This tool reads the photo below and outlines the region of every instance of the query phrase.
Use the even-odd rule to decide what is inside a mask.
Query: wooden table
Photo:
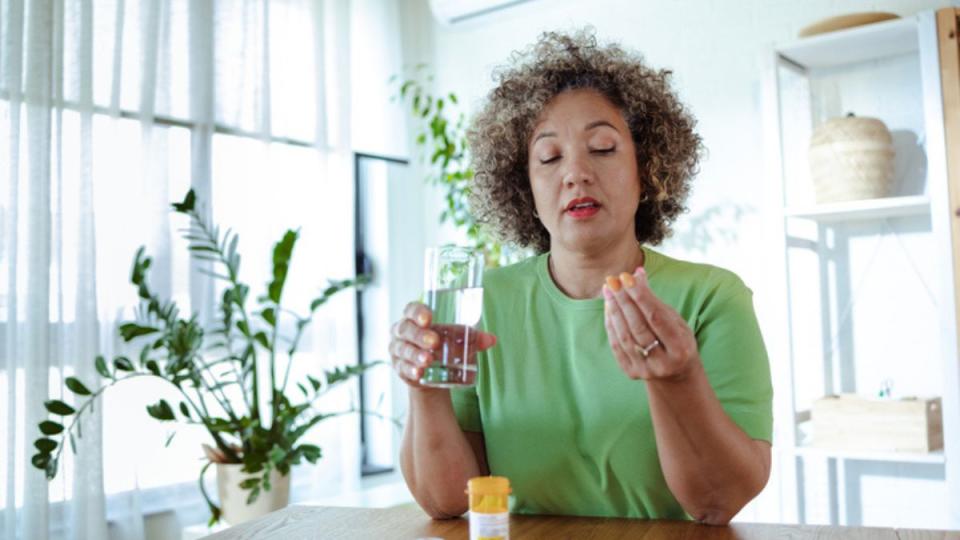
[[[687,522],[628,519],[589,518],[558,516],[516,516],[511,516],[510,529],[511,537],[517,539],[611,539],[626,538],[650,540],[697,539],[721,539],[740,540],[786,538],[795,540],[812,539],[865,539],[873,540],[896,539],[924,540],[943,539],[960,540],[960,532],[860,527],[807,526],[738,523],[723,527],[714,527]],[[451,540],[469,538],[467,519],[433,521],[414,504],[384,509],[305,506],[293,506],[207,537],[211,540],[229,540],[252,539],[262,540],[345,539],[385,539],[408,540],[433,537]]]

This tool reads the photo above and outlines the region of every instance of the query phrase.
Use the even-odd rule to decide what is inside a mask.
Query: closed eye
[[[616,146],[612,146],[608,148],[598,149],[593,149],[592,148],[591,153],[600,154],[609,154],[613,153],[616,149]]]
[[[548,158],[544,159],[540,159],[540,163],[543,164],[548,164],[556,161],[561,157],[559,156],[555,156]]]

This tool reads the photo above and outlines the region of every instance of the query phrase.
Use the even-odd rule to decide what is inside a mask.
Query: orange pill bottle
[[[509,516],[508,499],[510,491],[509,481],[506,477],[486,476],[473,478],[468,481],[469,517],[470,540],[509,540]]]

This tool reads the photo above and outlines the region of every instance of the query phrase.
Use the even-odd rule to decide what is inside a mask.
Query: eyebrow
[[[605,120],[597,120],[589,123],[584,129],[584,131],[588,131],[596,128],[601,126],[605,126],[609,127],[613,129],[619,133],[619,131],[614,125],[609,122]],[[557,133],[553,132],[542,132],[534,138],[532,143],[536,143],[540,139],[548,137],[555,137]]]

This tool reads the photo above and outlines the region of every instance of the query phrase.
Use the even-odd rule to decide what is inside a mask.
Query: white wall
[[[781,350],[785,341],[782,305],[784,298],[780,268],[768,262],[780,256],[768,224],[779,217],[779,209],[769,205],[775,180],[764,173],[764,122],[762,117],[763,69],[773,43],[792,40],[800,28],[826,17],[858,11],[889,11],[902,15],[952,4],[947,1],[919,0],[867,1],[863,0],[831,1],[744,0],[732,3],[719,0],[689,0],[665,2],[535,0],[451,26],[425,21],[421,32],[429,32],[430,39],[420,37],[430,50],[439,92],[456,92],[469,113],[492,85],[491,69],[506,62],[511,52],[533,43],[541,31],[594,26],[601,40],[620,41],[624,46],[641,51],[652,66],[673,69],[675,89],[699,121],[698,129],[708,150],[690,200],[690,214],[678,223],[676,238],[664,247],[668,252],[721,265],[737,272],[754,291],[756,306],[770,350]],[[739,517],[752,521],[777,521],[795,519],[788,508],[789,490],[782,491],[776,470],[767,491]],[[942,490],[914,489],[915,485],[871,475],[868,470],[857,489],[879,491],[889,495],[888,504],[875,503],[871,509],[895,505],[898,486],[908,489],[914,505],[942,505]],[[698,250],[691,219],[712,208],[721,208],[725,226],[736,232],[735,240],[718,239]],[[823,505],[824,494],[813,493],[808,505],[808,519],[825,520],[824,512],[811,511],[811,505]],[[861,516],[864,522],[882,522],[893,518],[868,509]],[[908,512],[897,516],[903,526],[922,526],[931,524],[912,522]],[[422,13],[427,0],[413,0],[403,4]],[[735,206],[745,211],[739,218],[733,217]],[[775,369],[774,378],[782,381],[783,372]],[[427,231],[435,226],[427,219]]]

